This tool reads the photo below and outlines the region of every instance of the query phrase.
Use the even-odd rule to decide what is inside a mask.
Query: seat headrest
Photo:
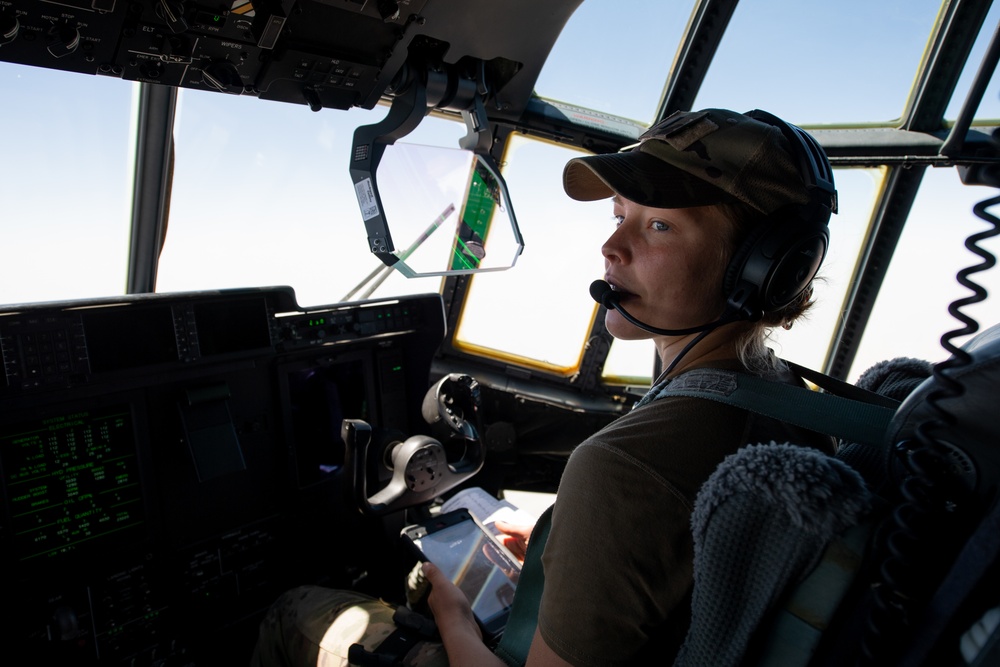
[[[890,446],[915,437],[919,424],[942,420],[942,410],[953,418],[953,426],[926,430],[949,450],[949,458],[966,485],[982,503],[992,501],[1000,484],[1000,421],[996,414],[1000,392],[1000,324],[983,331],[961,348],[972,358],[964,365],[954,356],[949,362],[938,365],[934,374],[915,389],[899,408],[887,432],[887,442]]]

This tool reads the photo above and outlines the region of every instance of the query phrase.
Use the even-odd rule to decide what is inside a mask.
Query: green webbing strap
[[[892,398],[837,379],[806,367],[804,367],[787,360],[782,360],[790,369],[801,377],[812,382],[818,386],[837,396],[853,399],[863,402],[896,409],[901,402]]]
[[[538,613],[544,582],[544,575],[541,558],[551,525],[552,507],[548,507],[540,516],[531,534],[515,593],[510,615],[499,644],[493,652],[511,667],[521,667],[525,664],[530,646],[537,626]]]
[[[893,408],[766,380],[750,375],[734,372],[735,386],[728,389],[710,390],[683,386],[676,388],[668,384],[659,396],[684,396],[704,398],[735,406],[797,426],[843,439],[848,442],[876,445],[882,444],[885,433],[895,412]]]
[[[806,667],[814,656],[823,634],[830,626],[839,607],[861,570],[866,549],[874,528],[874,521],[868,519],[836,536],[827,546],[820,561],[804,580],[792,586],[790,595],[781,607],[775,611],[772,620],[761,624],[764,632],[757,640],[763,648],[757,652],[758,659],[743,662],[754,667]]]

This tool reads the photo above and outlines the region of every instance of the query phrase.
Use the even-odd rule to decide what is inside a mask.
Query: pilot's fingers
[[[446,602],[457,602],[461,606],[470,606],[467,596],[462,591],[440,568],[429,562],[423,562],[422,569],[425,577],[431,588],[428,601],[433,605],[430,600],[436,597],[439,601]]]
[[[464,593],[447,578],[441,570],[429,562],[425,562],[422,567],[425,576],[432,586],[428,598],[428,605],[438,625],[460,622],[468,622],[479,632],[474,619],[470,602]]]
[[[521,539],[526,544],[535,525],[521,524],[514,524],[499,520],[494,523],[499,531],[507,535]]]
[[[500,541],[519,561],[523,562],[526,552],[527,546],[533,526],[514,524],[498,521],[495,526],[500,530],[502,534],[498,536]]]
[[[445,576],[437,566],[429,562],[423,562],[421,565],[422,572],[427,581],[433,586],[445,583],[451,584],[450,580]]]
[[[523,564],[526,553],[527,543],[522,539],[515,536],[501,534],[498,539],[503,546],[506,547],[517,560]]]
[[[501,570],[507,577],[511,578],[517,571],[515,567],[510,563],[509,558],[501,554],[499,549],[491,543],[483,544],[482,551],[486,558]],[[519,557],[519,559],[523,564],[523,559]]]

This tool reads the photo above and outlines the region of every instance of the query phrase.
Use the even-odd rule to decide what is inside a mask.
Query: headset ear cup
[[[768,225],[762,224],[754,228],[735,252],[729,262],[723,280],[723,293],[727,298],[731,298],[743,279],[744,271],[749,259],[754,253],[758,242],[765,232]]]
[[[810,227],[807,222],[795,218],[763,223],[754,229],[730,261],[723,282],[724,294],[731,305],[740,303],[744,316],[753,319],[763,313],[779,310],[793,301],[809,284],[815,276],[826,252],[828,241],[828,230],[825,224]],[[754,292],[748,297],[745,293],[746,289]]]
[[[793,302],[808,286],[815,276],[825,256],[828,243],[828,234],[825,227],[795,241],[775,260],[770,276],[762,294],[762,307],[765,312],[773,312],[781,309]]]
[[[737,249],[730,260],[723,279],[723,294],[727,300],[727,307],[737,312],[739,318],[754,321],[758,320],[762,315],[760,292],[762,286],[761,281],[750,279],[755,271],[748,271],[748,267],[759,267],[761,263],[759,247],[761,240],[771,225],[763,223],[752,229],[745,240]]]

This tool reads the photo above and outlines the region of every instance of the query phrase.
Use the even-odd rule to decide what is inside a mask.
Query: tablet
[[[520,571],[520,564],[466,509],[462,508],[432,518],[419,524],[407,527],[402,532],[403,538],[416,549],[417,558],[433,563],[463,591],[469,600],[477,620],[488,638],[498,638],[506,624]]]

